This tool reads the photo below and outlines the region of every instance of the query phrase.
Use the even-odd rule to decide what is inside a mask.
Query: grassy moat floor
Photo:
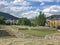
[[[38,36],[43,36],[51,34],[58,33],[58,31],[56,30],[20,30],[20,32],[31,35]]]

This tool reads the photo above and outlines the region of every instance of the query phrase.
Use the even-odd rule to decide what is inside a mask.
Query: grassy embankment
[[[18,30],[21,32],[25,34],[27,34],[35,36],[43,36],[56,33],[60,33],[55,29],[55,30],[47,28],[45,29],[44,27],[43,29],[37,30]],[[18,29],[19,28],[23,28],[20,26],[15,26],[13,27]],[[27,28],[31,28],[29,27],[27,27]],[[26,27],[25,27],[25,28],[26,28]]]

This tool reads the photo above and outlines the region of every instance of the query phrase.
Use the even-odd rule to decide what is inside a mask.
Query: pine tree
[[[40,26],[45,26],[46,18],[44,14],[45,13],[40,12],[39,16],[36,18],[37,25]]]

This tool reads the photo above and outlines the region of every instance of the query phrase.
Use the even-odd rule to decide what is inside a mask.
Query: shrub
[[[57,26],[57,29],[60,29],[60,26]]]
[[[27,28],[18,28],[18,30],[30,30]]]
[[[31,30],[41,30],[38,28],[31,28]]]

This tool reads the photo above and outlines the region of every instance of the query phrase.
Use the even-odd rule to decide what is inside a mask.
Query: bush
[[[29,19],[25,18],[21,18],[18,20],[18,24],[21,25],[31,26],[31,21]]]
[[[60,29],[60,26],[57,26],[57,29]]]
[[[27,28],[18,28],[18,30],[30,30]]]
[[[38,28],[31,28],[31,30],[41,30]]]

